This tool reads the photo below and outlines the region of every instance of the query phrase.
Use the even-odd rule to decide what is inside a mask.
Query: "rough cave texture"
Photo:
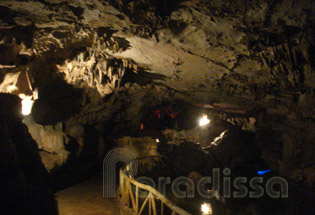
[[[51,178],[41,161],[37,145],[36,143],[29,133],[27,128],[21,121],[21,116],[20,111],[21,107],[20,100],[17,96],[0,93],[0,100],[1,104],[0,111],[1,138],[0,147],[0,182],[1,198],[0,214],[14,214],[18,215],[27,214],[31,214],[38,215],[43,214],[56,215],[58,214],[56,202],[54,198],[52,183]]]
[[[24,0],[1,0],[0,5],[0,92],[29,96],[35,100],[32,111],[32,119],[23,121],[30,126],[30,132],[39,145],[44,163],[49,170],[60,167],[70,158],[77,169],[81,169],[83,161],[98,162],[96,157],[101,158],[101,152],[112,147],[116,139],[126,136],[150,136],[154,138],[166,138],[176,145],[188,140],[194,142],[199,131],[194,128],[196,122],[192,118],[202,111],[209,113],[214,123],[208,147],[213,147],[221,140],[215,138],[234,125],[253,133],[252,141],[267,166],[304,189],[314,191],[315,181],[315,134],[314,130],[315,124],[315,2],[311,0],[258,0],[250,1],[214,0],[159,0],[92,0]],[[169,125],[175,120],[174,126],[159,126],[164,135],[145,135],[151,128],[148,124],[159,120]],[[44,141],[41,131],[50,132],[58,143],[51,147],[48,140]],[[186,129],[182,133],[177,129]]]

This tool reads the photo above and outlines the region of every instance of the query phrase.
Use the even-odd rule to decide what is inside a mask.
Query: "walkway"
[[[103,190],[102,177],[97,177],[99,178],[94,178],[82,183],[73,186],[61,191],[56,194],[57,202],[58,200],[59,215],[128,215],[133,214],[121,206],[118,199],[102,198]]]

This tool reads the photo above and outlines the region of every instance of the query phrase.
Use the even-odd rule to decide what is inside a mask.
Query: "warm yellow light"
[[[199,121],[199,125],[202,126],[206,125],[210,123],[210,120],[209,120],[207,115],[205,113],[203,116]]]
[[[156,142],[159,143],[160,142],[159,139],[156,139]]]
[[[212,208],[210,204],[208,203],[204,203],[201,205],[201,209],[202,215],[212,215]]]
[[[32,100],[32,96],[27,96],[23,94],[20,94],[19,96],[22,100],[22,114],[24,115],[28,115],[32,112],[31,111],[34,101]]]
[[[8,88],[8,92],[10,93],[15,90],[17,90],[17,87],[14,85],[10,85]]]

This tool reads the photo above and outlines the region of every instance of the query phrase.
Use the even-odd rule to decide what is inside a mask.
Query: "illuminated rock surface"
[[[205,112],[210,118],[209,134],[202,136],[207,140],[201,143],[228,156],[233,146],[222,133],[234,126],[253,133],[253,145],[259,149],[260,155],[266,165],[304,191],[314,193],[315,151],[315,108],[315,41],[315,3],[311,0],[290,1],[262,0],[246,1],[218,0],[214,1],[202,0],[131,0],[66,0],[1,0],[0,5],[0,91],[23,97],[24,106],[34,102],[31,115],[33,121],[28,129],[37,142],[43,161],[61,187],[65,187],[64,182],[75,183],[89,170],[96,166],[100,167],[103,153],[114,147],[118,140],[126,137],[137,138],[147,136],[153,140],[159,137],[161,145],[166,144],[165,153],[185,141],[197,142],[201,136],[197,121]],[[225,163],[234,165],[238,160],[233,156],[233,162],[224,157]],[[243,160],[246,153],[240,153]],[[220,148],[222,141],[226,147]],[[69,177],[63,175],[70,172]]]

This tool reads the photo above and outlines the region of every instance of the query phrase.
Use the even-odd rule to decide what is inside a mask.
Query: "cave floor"
[[[96,177],[84,182],[65,189],[60,191],[56,194],[56,198],[58,203],[59,215],[121,215],[129,215],[133,213],[121,205],[118,198],[103,198],[103,186],[101,177]]]

